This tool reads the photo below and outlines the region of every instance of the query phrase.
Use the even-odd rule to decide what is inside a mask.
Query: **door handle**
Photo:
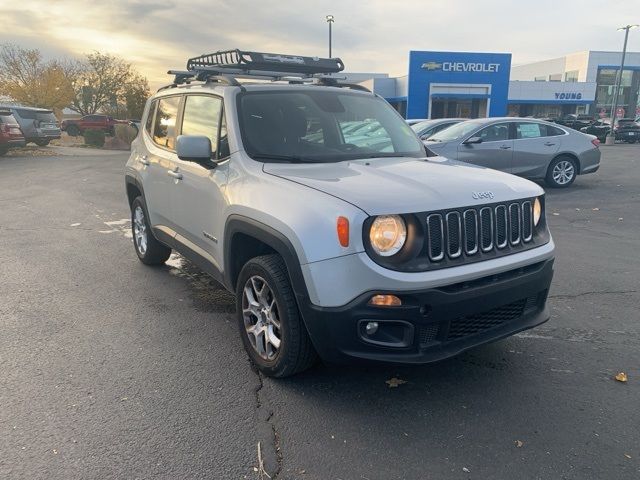
[[[167,173],[170,176],[178,180],[181,180],[183,177],[183,175],[179,172],[178,171],[168,170]]]
[[[548,146],[552,146],[556,144],[551,142],[547,142],[543,145]]]
[[[510,149],[511,147],[507,145],[504,145],[500,146],[500,149],[507,150],[505,149]]]
[[[139,156],[138,159],[140,162],[142,164],[147,166],[151,164],[150,163],[148,159],[147,160],[147,155],[141,155],[143,156]]]

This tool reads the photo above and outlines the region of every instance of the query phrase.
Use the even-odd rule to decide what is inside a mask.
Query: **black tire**
[[[0,148],[0,156],[5,156],[8,151],[8,149],[4,148]]]
[[[137,255],[141,262],[147,265],[162,265],[167,261],[171,254],[172,250],[168,247],[158,241],[154,236],[148,220],[148,214],[142,197],[138,196],[133,202],[131,206],[131,224],[134,247]],[[146,237],[145,247],[143,249],[136,230],[139,225],[136,222],[136,216],[139,208],[142,213],[142,223]]]
[[[635,144],[637,140],[633,139],[635,140],[628,140],[626,141],[630,144]]]
[[[237,283],[236,294],[236,304],[239,329],[243,344],[252,362],[264,374],[271,377],[283,378],[303,371],[315,364],[318,358],[298,309],[285,264],[282,258],[277,253],[254,258],[248,261],[241,270]],[[251,278],[262,278],[271,292],[271,300],[275,300],[275,304],[278,318],[279,328],[274,328],[280,338],[280,344],[277,352],[272,359],[263,358],[251,342],[250,335],[247,331],[243,310],[244,290]],[[250,321],[257,320],[256,316],[249,316]]]
[[[74,137],[79,136],[81,132],[78,126],[71,124],[73,125],[69,125],[66,129],[67,134]]]
[[[50,141],[49,139],[39,139],[34,141],[34,143],[38,146],[43,147],[49,145]]]
[[[561,155],[554,159],[549,165],[546,177],[546,181],[547,185],[553,188],[566,188],[570,186],[575,180],[577,176],[578,172],[578,167],[577,163],[575,159],[569,156],[565,155]],[[568,181],[559,181],[554,178],[554,169],[562,164],[566,165],[567,163],[571,164],[573,174]]]

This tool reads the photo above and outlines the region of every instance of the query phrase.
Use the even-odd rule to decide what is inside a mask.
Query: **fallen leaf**
[[[384,382],[388,384],[389,388],[397,388],[399,385],[407,383],[406,381],[395,377],[394,377]]]
[[[623,221],[623,217],[619,217],[621,218],[618,218],[618,221],[622,222]]]
[[[628,381],[628,378],[626,374],[627,373],[621,372],[614,377],[616,381],[623,382],[623,383]]]
[[[632,458],[631,455],[627,454],[624,454],[626,458],[631,459]]]
[[[514,442],[517,448],[522,448],[524,444],[522,441],[518,440],[517,440]]]
[[[554,217],[555,216],[559,216],[560,214],[556,212],[553,212]]]
[[[466,467],[464,467],[462,468],[463,472],[468,473],[470,473],[470,470]]]
[[[597,208],[593,208],[592,211],[599,211],[600,209],[596,207]]]

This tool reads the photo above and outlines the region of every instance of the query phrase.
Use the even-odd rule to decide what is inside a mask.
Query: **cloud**
[[[166,69],[183,68],[188,57],[221,49],[235,48],[307,55],[327,55],[328,29],[324,15],[334,14],[334,55],[342,57],[349,71],[379,71],[403,75],[406,71],[409,50],[482,51],[513,52],[515,64],[544,59],[586,49],[620,50],[622,39],[615,29],[626,22],[627,12],[640,10],[640,0],[628,0],[623,8],[608,11],[606,15],[595,15],[604,7],[600,0],[582,0],[578,4],[553,0],[537,0],[534,5],[512,0],[454,0],[447,2],[428,0],[375,0],[363,1],[291,0],[267,1],[245,0],[149,0],[115,0],[93,3],[82,0],[21,0],[19,8],[4,2],[0,9],[3,26],[0,41],[40,48],[45,55],[56,56],[62,55],[79,56],[94,50],[110,52],[131,61],[155,85],[167,82]],[[632,32],[628,48],[640,50],[640,33]]]

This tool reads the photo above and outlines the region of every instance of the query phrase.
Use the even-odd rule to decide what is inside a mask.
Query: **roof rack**
[[[243,51],[236,49],[206,54],[189,59],[187,63],[187,70],[199,70],[205,68],[214,68],[228,70],[239,70],[245,73],[256,72],[268,76],[284,76],[294,74],[304,76],[337,73],[344,69],[344,65],[340,58],[323,58]]]
[[[322,85],[341,86],[361,90],[369,90],[359,85],[343,84],[338,84],[336,78],[329,75],[343,71],[345,66],[340,58],[324,58],[244,51],[235,49],[200,55],[187,60],[187,71],[170,70],[168,73],[175,76],[173,83],[159,89],[171,88],[181,84],[188,84],[193,81],[216,82],[231,85],[240,85],[234,77],[243,78],[260,79],[276,81],[283,80],[293,83],[302,83],[315,80]]]

